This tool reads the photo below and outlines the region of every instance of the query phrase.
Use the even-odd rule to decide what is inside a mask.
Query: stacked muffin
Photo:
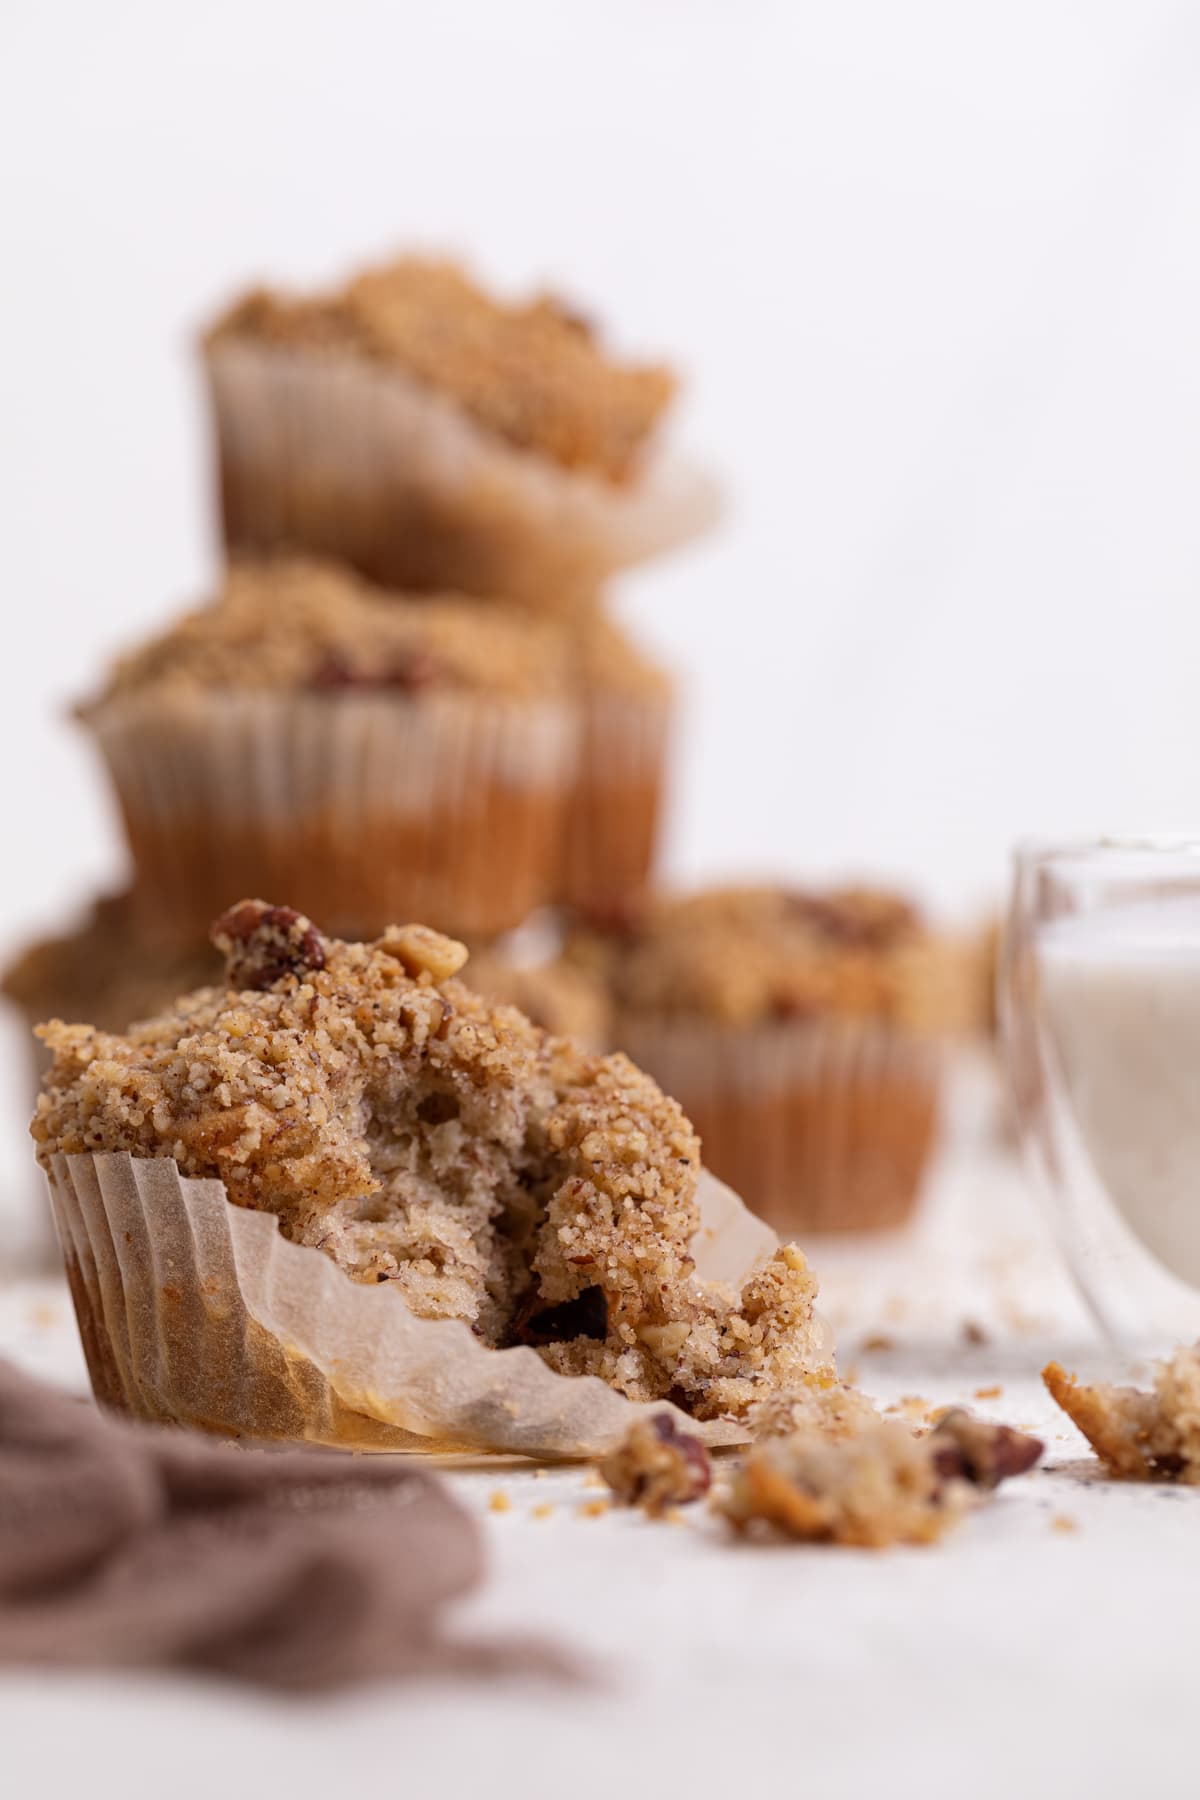
[[[471,943],[466,981],[553,1031],[629,1051],[697,1120],[708,1164],[774,1224],[806,1230],[894,1225],[911,1211],[935,1134],[941,1046],[962,1015],[955,954],[895,895],[730,889],[670,902],[654,894],[655,857],[673,709],[672,682],[612,618],[605,585],[620,570],[694,536],[715,513],[712,485],[661,449],[662,426],[677,384],[668,368],[614,360],[586,321],[548,296],[506,305],[450,265],[403,259],[312,298],[257,291],[233,305],[204,336],[228,570],[216,594],[120,661],[80,712],[109,770],[134,870],[130,892],[100,905],[75,934],[35,946],[6,975],[3,989],[33,1023],[57,1014],[120,1031],[214,975],[208,923],[245,895],[283,902],[347,938],[372,938],[396,922],[419,920]],[[508,936],[532,918],[553,921],[539,954],[515,956]]]
[[[236,303],[205,335],[228,570],[216,594],[120,661],[79,712],[110,774],[134,869],[130,892],[98,907],[76,932],[38,944],[7,972],[3,989],[33,1023],[58,1012],[121,1029],[176,997],[181,969],[199,978],[212,969],[208,922],[244,894],[283,897],[340,933],[370,936],[396,920],[421,918],[472,942],[476,978],[554,1026],[566,1021],[592,1041],[604,1037],[607,999],[597,980],[546,953],[514,968],[503,936],[564,902],[591,916],[624,915],[646,892],[653,863],[671,707],[671,683],[609,617],[603,588],[611,574],[696,533],[715,511],[711,483],[662,454],[659,430],[677,385],[669,369],[610,358],[586,321],[549,297],[504,305],[451,266],[405,258],[313,298],[257,292]]]

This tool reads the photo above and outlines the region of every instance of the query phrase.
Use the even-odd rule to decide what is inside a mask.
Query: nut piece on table
[[[661,1517],[668,1508],[693,1502],[708,1492],[712,1477],[710,1456],[702,1440],[679,1429],[670,1414],[660,1413],[636,1422],[616,1449],[598,1464],[599,1472],[621,1503],[638,1506],[651,1517]]]
[[[1081,1384],[1054,1361],[1043,1369],[1043,1380],[1054,1401],[1066,1412],[1113,1476],[1133,1480],[1172,1479],[1189,1484],[1200,1484],[1200,1345],[1179,1349],[1156,1367],[1151,1390],[1111,1384]]]
[[[1038,1438],[1006,1426],[987,1422],[960,1408],[952,1408],[940,1417],[928,1438],[942,1479],[960,1478],[981,1489],[992,1491],[1007,1478],[1028,1472],[1038,1461],[1045,1447]]]

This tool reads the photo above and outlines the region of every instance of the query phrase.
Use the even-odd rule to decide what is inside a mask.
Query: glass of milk
[[[1124,1351],[1151,1352],[1200,1337],[1200,840],[1104,840],[1056,847],[1034,846],[1019,850],[1000,978],[1000,1014],[1022,1141],[1048,1198],[1061,1246],[1085,1299],[1103,1330]]]

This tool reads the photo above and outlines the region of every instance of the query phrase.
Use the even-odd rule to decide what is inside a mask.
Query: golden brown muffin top
[[[80,926],[72,931],[34,941],[15,957],[0,977],[0,991],[35,1023],[54,1017],[84,1016],[105,1029],[122,1030],[133,1020],[158,1011],[168,999],[220,976],[222,959],[208,942],[185,948],[148,941],[142,921],[135,918],[131,894],[123,893],[96,899]]]
[[[313,351],[348,350],[399,368],[453,400],[483,426],[518,447],[542,453],[567,468],[589,468],[616,482],[631,476],[645,442],[675,392],[675,378],[665,366],[619,363],[604,353],[590,323],[549,295],[516,304],[494,300],[454,263],[407,257],[364,272],[336,292],[301,299],[260,288],[237,302],[214,326],[207,341],[248,339]]]
[[[213,603],[182,615],[169,629],[116,662],[100,695],[81,709],[85,715],[114,698],[150,692],[182,698],[208,690],[300,691],[334,697],[348,693],[410,695],[451,688],[525,698],[562,690],[566,651],[560,627],[499,603],[454,596],[406,597],[375,588],[336,563],[282,555],[235,562]]]
[[[607,614],[599,605],[594,605],[573,627],[571,642],[575,674],[585,694],[613,695],[638,699],[668,699],[673,685],[670,675],[637,645],[626,630]]]
[[[957,968],[905,898],[880,890],[848,888],[819,893],[772,887],[729,887],[655,903],[644,916],[602,937],[581,935],[571,950],[575,958],[598,965],[609,981],[618,1014],[694,1016],[732,1027],[834,1014],[850,1017],[875,1017],[918,1029],[947,1027],[957,1003]]]

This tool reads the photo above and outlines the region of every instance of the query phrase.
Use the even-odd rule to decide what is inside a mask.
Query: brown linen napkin
[[[317,1450],[249,1450],[176,1431],[118,1421],[36,1382],[0,1360],[0,1663],[190,1666],[291,1689],[315,1690],[368,1678],[508,1664],[510,1652],[452,1643],[441,1632],[445,1604],[479,1584],[483,1566],[480,1530],[434,1474],[404,1458],[356,1457]]]

